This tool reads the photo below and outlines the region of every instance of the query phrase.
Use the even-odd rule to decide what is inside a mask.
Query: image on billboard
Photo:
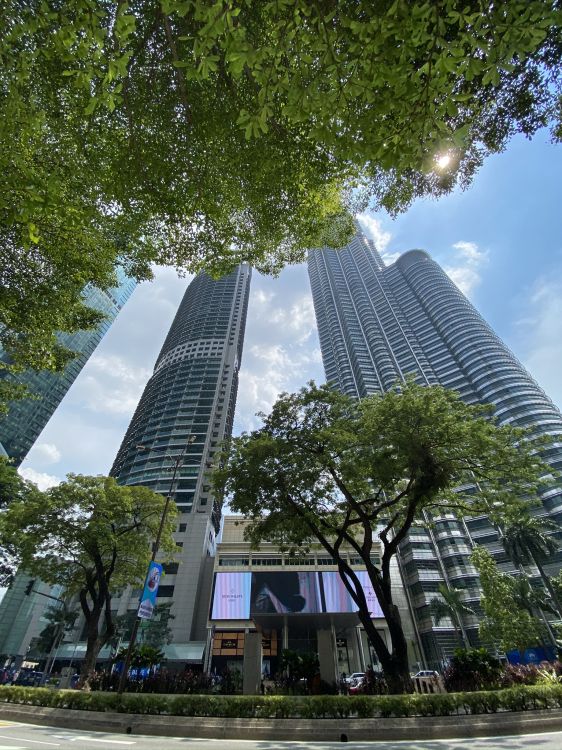
[[[350,595],[344,585],[338,572],[322,572],[322,581],[324,594],[325,612],[332,613],[352,613],[357,609]]]
[[[314,572],[276,571],[278,572],[252,572],[251,600],[250,609],[251,614],[286,613],[317,613],[322,611],[318,575]]]
[[[368,607],[371,617],[384,617],[383,613],[366,571],[356,571],[357,577],[358,577],[367,600]]]
[[[250,607],[251,573],[247,572],[216,573],[211,615],[211,619],[224,619],[241,620],[248,619],[250,615]]]
[[[324,612],[333,613],[354,613],[358,608],[346,588],[338,572],[322,572],[322,581],[324,594],[325,608]],[[369,608],[372,617],[383,617],[382,611],[366,571],[355,571],[365,594]]]

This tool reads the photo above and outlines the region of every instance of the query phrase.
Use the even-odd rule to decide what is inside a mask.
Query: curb
[[[127,714],[41,707],[16,704],[1,704],[0,718],[27,723],[90,731],[175,737],[194,737],[204,739],[223,739],[327,741],[354,741],[429,740],[514,735],[562,730],[562,709],[499,713],[493,714],[391,719],[245,719]]]

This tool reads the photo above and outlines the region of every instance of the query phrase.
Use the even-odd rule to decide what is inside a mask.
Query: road
[[[346,743],[257,741],[245,740],[217,740],[112,734],[66,730],[6,721],[0,721],[0,750],[48,750],[55,747],[64,750],[183,750],[261,750],[334,750],[344,748]],[[562,732],[553,732],[505,737],[476,738],[447,740],[385,742],[350,742],[348,746],[354,750],[533,750],[538,747],[542,750],[559,750],[562,746]]]

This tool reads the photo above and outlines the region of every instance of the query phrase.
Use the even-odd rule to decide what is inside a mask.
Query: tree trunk
[[[554,588],[551,583],[549,578],[544,571],[539,561],[535,558],[532,558],[539,572],[541,578],[544,584],[552,599],[559,616],[562,618],[562,607]]]
[[[360,610],[358,614],[370,642],[381,664],[386,682],[391,694],[413,693],[413,685],[410,674],[407,651],[407,644],[402,627],[398,608],[393,604],[383,608],[391,639],[392,653],[388,649],[384,641],[378,633],[368,611],[366,614]]]
[[[87,647],[84,661],[81,666],[80,673],[80,678],[77,687],[86,691],[90,690],[90,682],[95,672],[97,659],[99,653],[103,645],[102,639],[99,634],[99,625],[100,613],[93,615],[88,623],[87,636]]]
[[[462,648],[467,649],[467,642],[463,631],[456,623],[456,619],[453,615],[452,619],[455,635],[455,639],[460,643]]]

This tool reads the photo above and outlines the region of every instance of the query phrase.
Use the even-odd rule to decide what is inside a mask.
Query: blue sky
[[[550,144],[548,134],[542,132],[531,141],[516,137],[504,153],[488,159],[468,191],[459,191],[438,201],[419,200],[407,213],[394,220],[383,214],[361,216],[364,230],[373,237],[388,262],[402,252],[416,247],[426,249],[447,271],[557,404],[562,406],[562,205],[560,186],[562,171],[562,146]],[[63,478],[68,473],[107,474],[188,282],[170,269],[158,269],[154,281],[139,286],[63,401],[20,469],[24,475],[45,487]],[[278,279],[253,276],[235,426],[236,432],[259,425],[255,412],[269,409],[279,392],[296,390],[309,379],[324,380],[306,268],[300,265],[286,269]]]

